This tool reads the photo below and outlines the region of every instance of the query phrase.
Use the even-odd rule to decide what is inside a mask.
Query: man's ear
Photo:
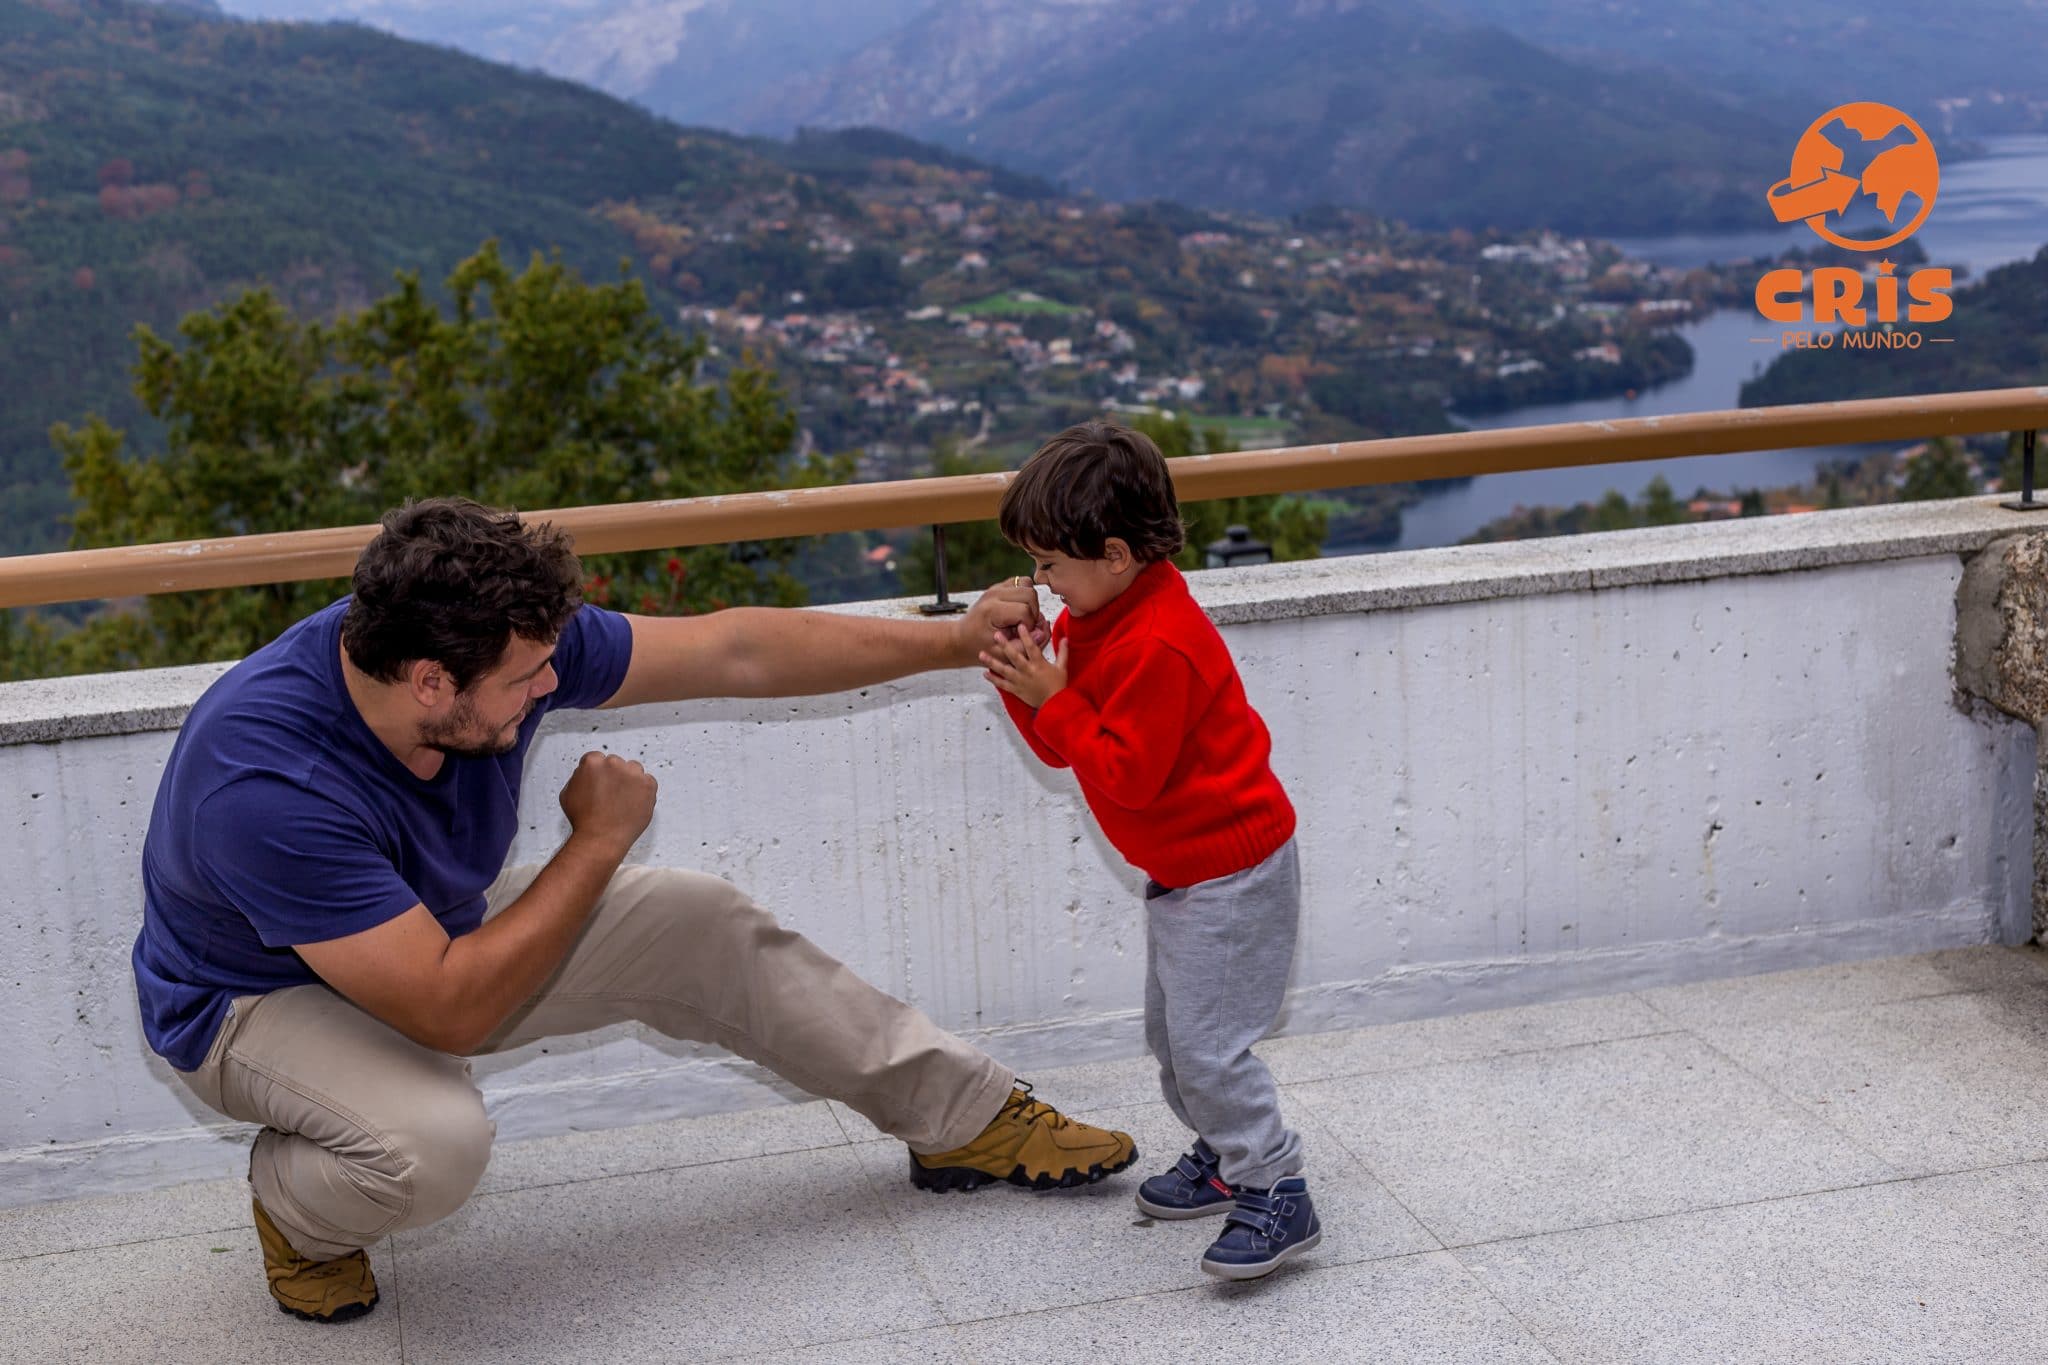
[[[431,709],[444,704],[455,692],[451,676],[440,663],[429,660],[413,660],[405,665],[405,684],[412,699],[420,706]]]

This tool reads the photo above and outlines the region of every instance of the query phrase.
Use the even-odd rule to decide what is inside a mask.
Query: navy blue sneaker
[[[1201,1257],[1201,1269],[1212,1275],[1231,1280],[1255,1279],[1271,1273],[1284,1262],[1313,1248],[1321,1240],[1321,1229],[1303,1177],[1285,1178],[1266,1191],[1239,1186],[1223,1232]]]
[[[1218,1156],[1206,1142],[1198,1138],[1193,1149],[1180,1157],[1172,1169],[1143,1181],[1136,1195],[1137,1207],[1154,1218],[1173,1220],[1199,1218],[1228,1212],[1237,1193],[1220,1178]]]

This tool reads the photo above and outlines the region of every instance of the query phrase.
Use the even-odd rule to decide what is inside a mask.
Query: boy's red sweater
[[[1295,832],[1295,811],[1269,764],[1270,736],[1248,699],[1226,645],[1172,563],[1158,560],[1141,570],[1135,582],[1101,610],[1078,618],[1063,610],[1052,626],[1052,642],[1068,641],[1068,685],[1036,711],[999,689],[1010,715],[1035,753],[1053,767],[1072,767],[1089,806],[1112,843],[1133,864],[1166,888],[1184,887],[1249,869],[1275,853]]]

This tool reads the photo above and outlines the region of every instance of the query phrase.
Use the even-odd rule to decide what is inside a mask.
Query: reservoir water
[[[1806,448],[1484,476],[1432,494],[1404,512],[1400,540],[1376,549],[1412,549],[1453,544],[1520,506],[1563,506],[1598,500],[1614,488],[1633,498],[1660,475],[1682,499],[1702,487],[1721,492],[1801,483],[1823,462],[1858,457],[1880,446]],[[1917,236],[1933,263],[1958,266],[1958,285],[2004,263],[2030,258],[2048,241],[2048,135],[2016,135],[1983,139],[1984,157],[1946,164],[1935,209]],[[1633,397],[1534,406],[1457,419],[1476,430],[1729,409],[1739,406],[1739,387],[1778,353],[1778,346],[1756,341],[1769,327],[1748,310],[1722,310],[1680,329],[1695,351],[1695,366],[1687,376]],[[1802,227],[1787,230],[1615,240],[1631,256],[1682,268],[1767,254],[1812,234]]]

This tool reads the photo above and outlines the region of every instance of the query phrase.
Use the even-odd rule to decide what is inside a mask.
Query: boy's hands
[[[972,658],[992,639],[1006,639],[1025,632],[1042,642],[1049,637],[1049,628],[1040,611],[1037,590],[1028,578],[1011,578],[983,592],[976,602],[954,624],[956,643],[953,653],[963,665]]]
[[[1010,638],[1000,639],[981,653],[980,659],[986,670],[985,677],[999,688],[1016,696],[1034,711],[1067,686],[1067,640],[1060,641],[1054,660],[1047,660],[1042,651],[1042,643],[1028,636],[1019,638],[1014,632]]]

